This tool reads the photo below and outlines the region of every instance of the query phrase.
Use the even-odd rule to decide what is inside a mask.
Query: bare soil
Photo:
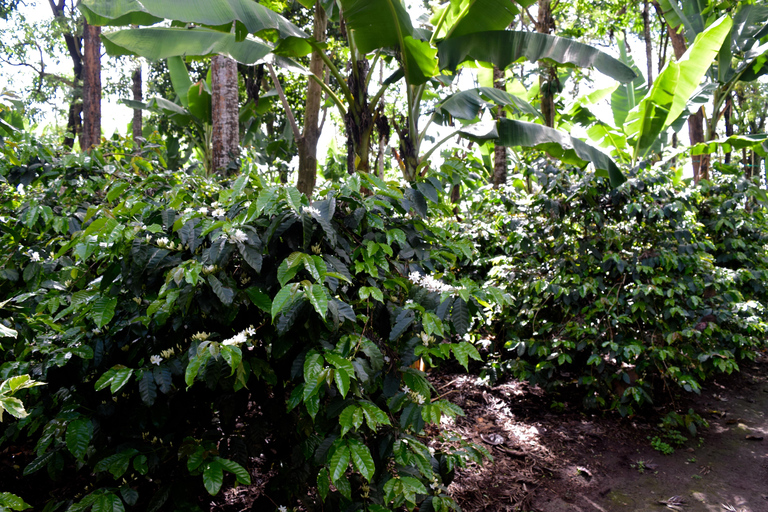
[[[495,511],[580,512],[648,511],[681,510],[693,512],[767,512],[768,507],[768,357],[754,362],[743,362],[740,375],[722,376],[707,383],[701,394],[676,398],[680,413],[691,408],[709,422],[709,428],[700,430],[699,437],[675,448],[674,454],[664,455],[651,447],[651,438],[664,435],[658,427],[660,412],[629,418],[618,418],[610,414],[590,414],[524,383],[513,381],[491,387],[478,386],[473,377],[447,375],[436,378],[435,387],[465,409],[467,415],[450,426],[466,438],[485,445],[493,455],[495,462],[462,470],[448,489],[465,512]]]

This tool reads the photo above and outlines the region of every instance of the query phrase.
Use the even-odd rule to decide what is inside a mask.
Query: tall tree
[[[554,127],[555,113],[555,107],[554,98],[559,83],[555,66],[548,63],[541,62],[539,65],[540,71],[539,80],[540,88],[541,110],[546,126],[550,127]],[[538,14],[535,26],[537,32],[544,34],[549,34],[555,30],[555,24],[552,11],[553,9],[552,0],[538,0]]]
[[[138,102],[142,101],[142,69],[140,60],[136,58],[137,62],[136,68],[132,76],[132,92],[133,100]],[[138,148],[139,139],[142,137],[142,110],[138,108],[134,110],[131,127],[132,127],[132,137]]]
[[[494,188],[498,188],[506,183],[507,179],[507,148],[500,144],[496,144],[494,148],[494,165],[493,184]],[[505,72],[494,65],[494,80],[493,84],[496,89],[501,90],[505,90]],[[505,108],[501,105],[497,107],[497,120],[506,118]]]
[[[322,93],[322,86],[316,80],[308,79],[303,129],[301,136],[297,138],[297,142],[299,153],[299,161],[297,185],[298,190],[310,198],[315,187],[317,171],[317,145],[321,130],[320,121],[320,116]],[[317,0],[314,7],[313,38],[321,44],[326,40],[327,16],[321,2]],[[315,48],[311,54],[309,71],[314,75],[322,79],[324,72],[325,65],[319,49]]]
[[[101,46],[100,37],[101,27],[92,25],[83,20],[83,128],[80,139],[81,149],[85,151],[99,144],[101,136]]]
[[[73,64],[73,69],[74,79],[72,85],[72,97],[69,108],[67,126],[67,134],[63,142],[66,147],[72,148],[76,137],[78,137],[82,130],[82,120],[81,116],[83,107],[82,100],[82,89],[83,65],[82,42],[80,37],[74,32],[70,30],[65,30],[62,34],[69,54]],[[55,19],[62,27],[66,27],[68,23],[67,15],[65,10],[67,7],[66,0],[59,0],[58,3],[53,0],[49,0],[49,4],[52,10]]]
[[[238,82],[237,65],[233,59],[222,55],[213,56],[211,75],[212,103],[212,167],[214,171],[226,174],[230,164],[239,154]]]

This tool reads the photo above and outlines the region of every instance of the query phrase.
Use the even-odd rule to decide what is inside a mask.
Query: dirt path
[[[466,512],[482,511],[599,512],[681,510],[693,512],[768,512],[768,359],[757,363],[745,363],[739,376],[722,378],[707,385],[700,396],[693,398],[684,408],[692,407],[711,424],[697,440],[690,441],[669,456],[652,449],[649,439],[660,434],[655,425],[659,420],[636,417],[631,420],[592,417],[576,411],[554,414],[550,412],[553,399],[520,383],[511,383],[484,390],[459,381],[455,399],[469,414],[455,425],[462,434],[486,445],[495,456],[495,463],[479,470],[475,468],[462,473],[450,489]],[[503,445],[492,445],[493,440],[504,440]]]

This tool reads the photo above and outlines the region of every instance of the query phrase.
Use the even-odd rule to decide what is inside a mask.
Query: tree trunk
[[[644,9],[642,14],[643,22],[645,45],[647,65],[647,79],[648,87],[650,88],[653,82],[652,48],[650,25],[649,0],[644,0]]]
[[[688,121],[690,144],[693,145],[705,142],[704,125],[704,113],[702,107],[699,111],[689,117]],[[708,179],[710,175],[708,171],[710,158],[709,155],[694,155],[692,158],[694,181],[696,183],[703,179]],[[667,26],[668,31],[675,55],[676,59],[680,59],[687,49],[684,35],[671,27]]]
[[[74,146],[75,139],[79,136],[82,131],[81,112],[82,114],[82,91],[81,87],[83,71],[82,46],[81,39],[69,32],[65,32],[63,36],[68,52],[73,63],[73,72],[74,74],[72,98],[69,109],[67,125],[67,132],[63,142],[64,146],[70,149]],[[65,21],[65,16],[64,9],[66,0],[59,0],[58,4],[53,0],[49,0],[49,4],[55,18]]]
[[[347,114],[345,121],[348,143],[347,165],[349,175],[358,172],[370,173],[370,164],[369,160],[370,150],[370,138],[373,126],[373,118],[368,101],[368,96],[366,88],[367,75],[369,71],[369,63],[367,59],[363,59],[351,64],[356,68],[351,71],[348,81],[348,85],[351,93],[355,99],[355,104],[358,112],[356,117],[351,105]],[[413,152],[403,148],[401,141],[401,152],[404,156]],[[407,140],[406,145],[411,142]]]
[[[494,148],[494,168],[493,183],[494,189],[506,184],[507,178],[507,148],[497,143]],[[494,66],[494,88],[501,90],[505,90],[504,77],[504,71],[500,70],[498,67]],[[497,119],[506,118],[506,113],[503,106],[497,106]]]
[[[239,152],[239,113],[237,63],[229,57],[218,55],[212,58],[212,115],[213,119],[212,132],[212,171],[227,175],[230,163],[238,158]]]
[[[704,113],[703,108],[688,118],[690,144],[693,145],[705,142],[704,125]],[[694,183],[698,183],[702,179],[708,179],[709,155],[693,155],[692,159]],[[676,59],[680,59],[687,49],[685,39],[683,33],[667,25],[668,33],[672,44]],[[658,3],[655,3],[656,9],[660,10]]]
[[[100,38],[101,27],[91,25],[84,21],[83,62],[83,130],[80,138],[81,150],[86,151],[99,144],[101,137],[101,50]]]
[[[142,75],[141,62],[138,60],[138,65],[133,74],[132,79],[132,92],[134,101],[142,101]],[[134,112],[132,122],[132,137],[137,148],[139,147],[140,139],[142,136],[142,109],[134,109]]]
[[[303,131],[301,138],[297,141],[299,156],[299,161],[297,185],[297,189],[311,199],[316,182],[317,170],[317,145],[320,134],[319,118],[322,96],[322,86],[314,80],[310,79],[308,81]],[[315,11],[313,31],[313,38],[322,44],[326,38],[327,18],[326,13],[319,0],[315,4]],[[325,66],[320,54],[317,50],[312,52],[309,71],[322,81]]]
[[[540,72],[539,78],[540,90],[541,110],[546,126],[554,128],[555,111],[554,96],[558,88],[556,68],[552,65],[542,63],[539,64]],[[548,34],[554,30],[555,25],[552,15],[551,4],[551,0],[538,0],[538,18],[536,24],[536,29],[538,33]]]
[[[732,113],[733,101],[732,96],[729,96],[726,101],[726,105],[724,110],[725,130],[726,137],[729,137],[733,135]],[[732,155],[731,151],[725,152],[725,157],[724,162],[726,165],[730,164]]]

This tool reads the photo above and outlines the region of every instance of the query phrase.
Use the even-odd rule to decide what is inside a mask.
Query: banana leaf
[[[88,22],[94,24],[145,25],[153,18],[160,20],[166,19],[211,26],[231,25],[234,21],[249,33],[257,34],[267,30],[276,30],[280,38],[294,37],[307,38],[306,34],[293,24],[275,12],[252,0],[82,0],[78,7],[85,16]]]
[[[438,44],[438,55],[441,69],[447,69],[453,72],[462,62],[475,60],[492,63],[503,70],[523,57],[532,62],[542,59],[549,59],[561,64],[579,67],[594,67],[602,73],[621,82],[627,82],[635,79],[636,75],[632,69],[609,55],[595,48],[573,40],[534,32],[508,31],[479,32],[461,36],[448,38]]]
[[[534,118],[541,118],[541,113],[526,101],[505,91],[488,87],[480,87],[459,92],[446,98],[437,108],[441,113],[448,114],[457,119],[470,120],[476,118],[482,108],[492,104],[511,108],[515,113],[528,115]]]
[[[108,53],[112,55],[138,55],[151,60],[157,60],[180,56],[201,56],[217,54],[227,55],[235,60],[244,64],[252,64],[260,60],[273,50],[263,43],[248,39],[238,43],[235,35],[204,28],[195,28],[191,29],[167,27],[150,28],[130,29],[102,34],[102,40]]]

